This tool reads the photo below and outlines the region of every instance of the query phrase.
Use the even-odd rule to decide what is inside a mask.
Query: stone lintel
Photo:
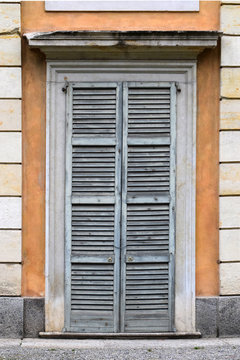
[[[144,58],[144,52],[147,52],[148,58],[179,58],[183,59],[196,58],[198,54],[206,48],[212,48],[216,46],[220,33],[216,31],[54,31],[56,32],[26,33],[25,36],[30,47],[40,49],[49,59],[72,58],[76,58],[76,54],[82,58],[93,58],[99,55],[99,54],[106,58],[102,53],[108,52],[108,58],[115,58],[115,55],[127,54],[130,59],[134,55]]]

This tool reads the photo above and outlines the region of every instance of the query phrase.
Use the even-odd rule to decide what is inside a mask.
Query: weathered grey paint
[[[172,331],[174,322],[174,266],[175,230],[175,179],[170,179],[170,174],[175,177],[175,164],[176,88],[175,83],[143,82],[134,82],[114,83],[69,83],[66,130],[66,184],[65,237],[66,245],[65,268],[65,331],[90,332],[141,332]],[[106,254],[106,250],[111,248],[109,237],[111,228],[109,218],[101,214],[104,208],[99,204],[114,204],[114,249]],[[115,174],[115,196],[108,196],[109,186],[108,178],[111,173]],[[99,142],[102,135],[105,140],[107,133],[109,138],[115,139],[115,145],[108,148]],[[115,153],[115,163],[109,163],[108,150]],[[74,214],[72,206],[81,205],[80,212]],[[94,214],[91,218],[92,207],[88,204],[94,204]],[[111,263],[111,267],[104,265],[104,270],[100,264]],[[110,292],[112,281],[114,286]],[[89,212],[89,218],[84,217]],[[173,229],[169,230],[169,223]],[[77,197],[73,195],[80,192]]]

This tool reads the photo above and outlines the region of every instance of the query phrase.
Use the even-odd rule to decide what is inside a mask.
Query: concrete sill
[[[165,333],[167,332],[161,333],[81,333],[59,332],[40,332],[39,335],[40,338],[51,339],[137,339],[141,338],[150,339],[196,339],[201,337],[201,332],[171,332]]]

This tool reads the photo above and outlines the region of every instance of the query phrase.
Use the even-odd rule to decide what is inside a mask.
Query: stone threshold
[[[175,332],[153,333],[83,333],[61,332],[40,332],[39,335],[40,338],[51,339],[196,339],[201,338],[201,332]]]

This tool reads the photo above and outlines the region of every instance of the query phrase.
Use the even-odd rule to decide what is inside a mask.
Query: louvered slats
[[[126,305],[125,327],[127,332],[145,332],[147,328],[151,328],[151,331],[164,331],[168,325],[168,306],[169,278],[168,273],[169,271],[167,263],[147,263],[145,264],[127,264],[126,271]]]
[[[157,205],[153,204],[147,206],[142,204],[140,205],[128,205],[127,210],[127,251],[132,252],[142,252],[143,254],[154,251],[157,252],[168,252],[169,248],[169,204],[161,204]]]
[[[128,195],[136,195],[140,194],[145,195],[159,193],[157,194],[165,193],[169,193],[169,181],[170,159],[170,146],[128,146]],[[134,134],[138,134],[137,132]]]
[[[161,310],[166,312],[168,309],[168,264],[161,263],[153,264],[127,264],[126,275],[126,310],[132,310],[136,311],[147,310]]]
[[[84,205],[73,205],[72,210],[72,253],[74,254],[79,252],[83,254],[95,253],[99,251],[105,253],[112,255],[114,251],[114,232],[115,228],[114,219],[114,205],[94,205],[90,206]]]
[[[73,196],[90,195],[92,196],[97,195],[109,195],[114,196],[115,190],[115,147],[93,146],[73,146],[72,165],[72,192]]]
[[[114,264],[76,264],[72,263],[71,290],[71,320],[72,328],[77,327],[77,331],[87,332],[86,331],[92,332],[99,331],[104,328],[104,331],[112,331],[113,327],[114,281]]]
[[[152,137],[161,136],[169,136],[170,132],[170,88],[153,88],[139,87],[128,87],[128,137],[135,137],[137,132],[138,137],[143,137],[148,136]]]
[[[72,264],[72,280],[71,284],[72,290],[72,309],[79,310],[90,310],[90,309],[102,311],[106,311],[113,310],[113,277],[114,273],[113,264],[95,265],[94,266],[87,264]]]
[[[86,88],[75,89],[73,97],[73,110],[72,118],[73,136],[109,136],[115,137],[116,119],[116,89],[103,87],[95,88],[88,87]]]

